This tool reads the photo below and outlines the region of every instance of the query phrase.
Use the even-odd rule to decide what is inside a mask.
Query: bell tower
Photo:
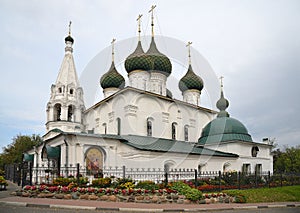
[[[83,90],[80,86],[75,66],[73,55],[73,47],[74,40],[71,36],[71,21],[69,27],[69,31],[68,35],[65,39],[65,53],[59,72],[56,83],[51,86],[51,94],[50,99],[47,105],[47,121],[46,126],[47,132],[54,129],[58,129],[65,132],[79,132],[83,131],[82,114],[85,109],[83,98]]]

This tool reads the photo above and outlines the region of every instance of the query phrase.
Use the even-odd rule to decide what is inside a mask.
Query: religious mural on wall
[[[91,175],[95,175],[100,174],[102,173],[103,161],[103,155],[101,151],[99,149],[95,148],[92,148],[88,150],[86,154],[86,163],[87,173]]]

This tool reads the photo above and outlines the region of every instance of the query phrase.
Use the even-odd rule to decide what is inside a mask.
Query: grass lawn
[[[275,202],[296,201],[300,201],[300,185],[296,186],[288,186],[272,188],[260,188],[256,189],[236,190],[226,190],[224,191],[225,193],[234,195],[241,194],[246,196],[247,202],[248,203],[269,202]]]

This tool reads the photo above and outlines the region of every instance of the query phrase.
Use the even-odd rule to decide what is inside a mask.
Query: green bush
[[[136,184],[136,188],[144,189],[149,190],[155,190],[159,189],[159,186],[157,185],[152,181],[140,181]]]
[[[102,188],[106,188],[111,186],[111,182],[112,182],[111,178],[107,177],[103,178],[99,178],[92,181],[92,186]]]
[[[170,187],[172,190],[175,190],[179,193],[185,195],[186,191],[189,191],[187,190],[191,189],[191,187],[184,183],[180,181],[178,182],[173,182]]]
[[[77,185],[77,179],[72,177],[73,178],[58,177],[53,180],[53,185],[60,186],[68,186],[72,183],[76,185]],[[88,182],[88,178],[84,177],[80,177],[79,180],[79,186],[86,186],[86,185]]]
[[[0,185],[8,186],[6,185],[8,185],[4,177],[2,176],[0,176]]]
[[[176,190],[178,193],[186,196],[186,198],[192,201],[200,200],[202,197],[202,192],[197,189],[193,188],[192,188],[188,185],[182,182],[173,182],[170,187],[172,190]]]
[[[60,186],[68,186],[70,183],[75,182],[77,181],[74,181],[74,178],[70,178],[58,177],[59,178],[55,178],[53,181],[53,185]]]
[[[201,199],[202,197],[202,192],[197,189],[193,188],[191,188],[185,192],[185,194],[186,198],[192,201],[196,201]]]
[[[136,184],[135,183],[132,179],[128,178],[119,178],[114,182],[113,182],[111,186],[112,188],[125,189],[125,188],[132,187],[132,185]]]

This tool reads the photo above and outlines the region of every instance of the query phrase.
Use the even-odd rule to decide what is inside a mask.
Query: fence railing
[[[270,171],[249,173],[237,172],[206,171],[202,172],[194,169],[171,169],[167,171],[160,168],[128,168],[124,166],[120,167],[105,167],[101,170],[90,171],[84,166],[78,164],[75,166],[55,168],[56,167],[33,167],[31,163],[26,165],[19,165],[7,166],[6,171],[6,178],[19,184],[25,185],[40,184],[52,184],[54,179],[61,177],[70,177],[77,178],[78,182],[80,177],[87,177],[90,184],[94,179],[102,177],[125,178],[140,181],[149,180],[158,183],[165,183],[182,180],[204,192],[213,191],[219,191],[227,189],[242,189],[247,188],[270,187],[293,185],[297,185],[300,184],[300,174],[293,173],[273,174]]]

